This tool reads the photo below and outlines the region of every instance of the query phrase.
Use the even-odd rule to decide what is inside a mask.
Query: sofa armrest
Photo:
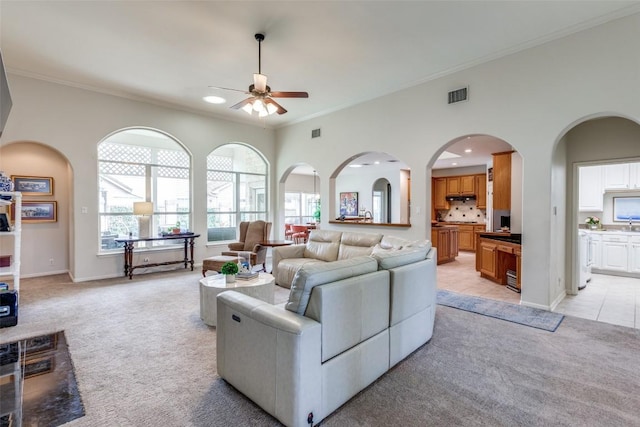
[[[217,296],[217,371],[220,376],[285,425],[305,426],[308,413],[322,414],[321,376],[321,324],[315,321],[235,291],[225,291]]]
[[[272,248],[272,273],[274,277],[278,277],[277,274],[277,268],[280,261],[284,259],[291,258],[304,258],[305,244],[295,244],[297,245],[281,246]]]

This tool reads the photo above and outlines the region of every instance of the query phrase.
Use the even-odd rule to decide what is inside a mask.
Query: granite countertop
[[[484,238],[501,241],[522,245],[522,239],[521,234],[501,233],[480,233],[478,237]]]

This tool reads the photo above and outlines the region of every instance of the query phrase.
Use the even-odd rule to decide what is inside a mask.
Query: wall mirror
[[[396,158],[386,153],[380,152],[368,152],[358,154],[348,159],[337,169],[332,177],[333,202],[331,223],[342,223],[376,225],[410,226],[410,171],[408,165]],[[351,195],[348,199],[345,195]]]

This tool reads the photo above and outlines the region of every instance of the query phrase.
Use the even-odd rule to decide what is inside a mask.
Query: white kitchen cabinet
[[[630,166],[630,188],[636,190],[640,189],[640,163],[632,163],[628,166]]]
[[[640,274],[640,236],[631,236],[629,244],[629,273],[635,273]]]
[[[623,272],[628,272],[628,246],[629,236],[616,233],[614,234],[604,234],[602,237],[602,260],[601,269],[605,270]]]
[[[579,211],[603,211],[603,172],[601,164],[596,166],[585,166],[579,168]]]
[[[622,190],[630,188],[630,164],[625,163],[623,164],[613,164],[603,165],[603,170],[604,190]]]
[[[602,263],[602,235],[595,233],[590,233],[590,238],[589,242],[590,246],[591,262],[592,260],[591,267],[597,269],[601,269]]]
[[[12,231],[6,232],[0,232],[0,239],[13,239],[12,249],[13,253],[0,253],[0,255],[12,255],[11,266],[0,268],[0,277],[10,275],[13,279],[13,290],[19,291],[20,280],[21,246],[21,225],[22,193],[18,192],[0,192],[0,196],[10,196],[11,200],[6,200],[0,199],[0,206],[9,209],[12,201],[14,205],[14,211],[15,217]],[[0,247],[4,249],[11,246],[2,244]]]

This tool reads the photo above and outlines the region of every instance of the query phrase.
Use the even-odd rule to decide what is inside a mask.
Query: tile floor
[[[593,274],[591,282],[575,296],[568,295],[553,311],[572,316],[640,329],[640,279],[597,274]],[[517,304],[520,302],[520,294],[512,291],[507,288],[480,277],[479,273],[475,271],[475,254],[470,252],[460,252],[455,261],[438,266],[438,288],[464,294],[504,301]]]
[[[554,311],[565,314],[598,321],[640,329],[640,279],[598,274],[593,274],[592,279],[585,288],[579,291],[578,296],[567,295],[564,300],[560,302]]]

